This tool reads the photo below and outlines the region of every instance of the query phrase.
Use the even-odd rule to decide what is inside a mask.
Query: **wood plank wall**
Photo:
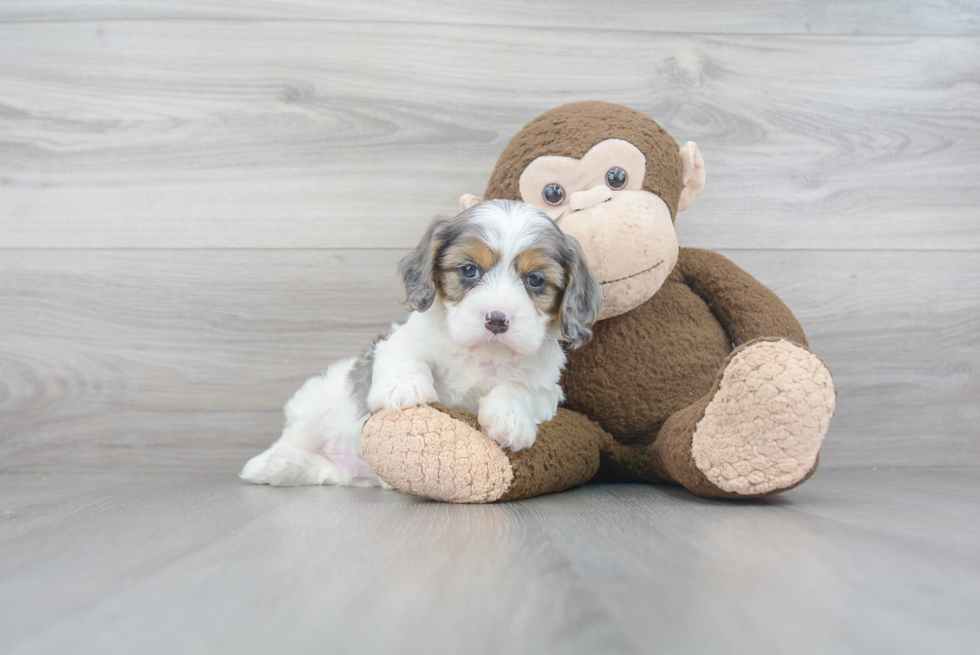
[[[706,192],[677,222],[681,244],[719,250],[779,293],[803,321],[814,349],[834,370],[840,405],[823,453],[825,467],[980,465],[980,5],[955,2],[644,2],[536,2],[361,2],[0,0],[0,471],[202,470],[230,472],[278,435],[281,405],[303,380],[336,358],[357,352],[403,313],[394,265],[434,214],[453,213],[460,193],[481,193],[497,156],[513,133],[542,110],[573,100],[600,99],[631,105],[659,120],[680,141],[698,141],[709,171]]]

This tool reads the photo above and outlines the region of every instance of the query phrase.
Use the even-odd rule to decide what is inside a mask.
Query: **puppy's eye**
[[[545,279],[541,276],[535,273],[531,273],[526,278],[526,282],[528,286],[534,289],[538,289],[542,287],[545,283]]]
[[[470,279],[477,279],[479,276],[480,271],[479,271],[478,267],[472,264],[467,264],[460,268],[461,273],[465,278]]]
[[[547,204],[555,206],[560,205],[564,202],[566,193],[563,187],[556,183],[552,183],[545,186],[542,193],[544,199]]]
[[[619,190],[625,187],[628,181],[628,174],[622,167],[613,167],[608,170],[605,177],[606,183],[609,188],[615,190]]]

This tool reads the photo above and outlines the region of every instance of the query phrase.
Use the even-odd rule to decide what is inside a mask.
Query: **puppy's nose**
[[[490,331],[495,334],[498,334],[504,332],[508,329],[509,322],[507,318],[503,313],[494,311],[487,314],[485,326]]]

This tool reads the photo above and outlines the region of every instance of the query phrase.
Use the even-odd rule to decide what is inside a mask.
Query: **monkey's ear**
[[[703,189],[705,184],[705,169],[703,160],[698,147],[694,142],[690,141],[681,146],[679,153],[683,168],[683,179],[684,185],[678,203],[677,211],[683,211],[689,207]]]
[[[476,196],[472,194],[463,194],[459,200],[460,210],[465,211],[469,209],[483,201],[483,199]]]

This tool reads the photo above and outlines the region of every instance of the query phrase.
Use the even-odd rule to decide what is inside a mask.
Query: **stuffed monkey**
[[[704,497],[750,498],[784,491],[805,481],[816,470],[820,446],[835,407],[835,392],[829,371],[810,350],[800,324],[775,294],[721,255],[705,250],[678,247],[674,226],[675,214],[691,205],[705,184],[704,163],[693,141],[681,147],[652,119],[627,107],[601,102],[579,102],[552,109],[527,124],[502,151],[484,197],[522,200],[545,210],[565,232],[578,238],[603,289],[603,307],[590,344],[570,353],[562,383],[567,399],[554,420],[540,425],[537,440],[529,449],[509,453],[480,432],[474,414],[437,405],[374,415],[364,427],[363,444],[367,461],[385,482],[406,493],[450,502],[489,502],[518,499],[564,490],[591,480],[676,483]],[[460,203],[465,209],[481,199],[464,195]]]

